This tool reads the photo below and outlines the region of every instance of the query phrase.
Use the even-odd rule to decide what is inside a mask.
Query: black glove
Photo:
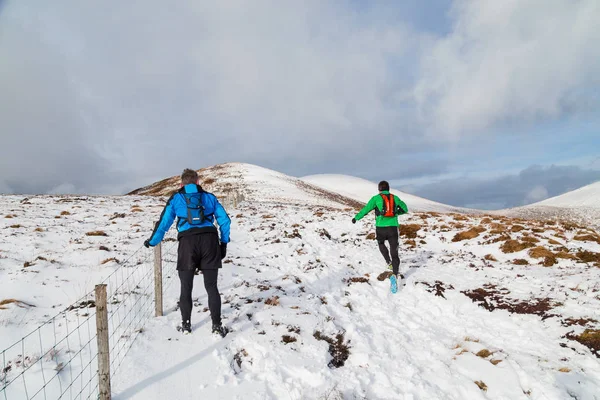
[[[220,246],[221,255],[221,259],[224,259],[226,255],[227,249],[227,243],[221,243]]]
[[[145,240],[143,244],[146,248],[150,248],[151,246],[149,240]]]
[[[355,218],[352,218],[352,223],[355,224],[357,222]]]

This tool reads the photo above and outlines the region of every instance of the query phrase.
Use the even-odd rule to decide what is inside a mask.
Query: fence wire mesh
[[[96,328],[96,313],[94,292],[90,291],[80,299],[10,346],[0,352],[0,400],[63,399],[98,399],[98,354]],[[146,322],[155,316],[153,252],[140,247],[101,283],[107,284],[107,308],[108,314],[111,381],[121,365],[137,336],[142,332]],[[165,240],[162,252],[162,289],[165,293],[177,279],[177,241],[171,238]],[[227,209],[231,210],[244,200],[243,195],[228,196],[225,203]]]
[[[17,399],[85,399],[97,397],[97,351],[93,294],[90,292],[80,301],[70,306],[0,353],[0,399],[8,400]]]
[[[61,399],[94,399],[98,397],[98,378],[95,294],[91,291],[80,299],[10,346],[0,352],[0,400]],[[117,371],[136,337],[149,319],[154,317],[154,281],[153,252],[140,247],[101,283],[107,284],[107,307],[109,322],[109,338],[111,379]],[[170,243],[163,252],[163,282],[167,285],[171,284],[175,275],[176,243]]]

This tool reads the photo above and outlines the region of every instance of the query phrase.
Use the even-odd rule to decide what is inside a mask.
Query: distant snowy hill
[[[558,196],[547,199],[540,202],[507,210],[501,210],[497,213],[528,218],[545,218],[570,220],[584,225],[588,225],[596,228],[600,228],[600,182],[594,183]]]
[[[581,207],[600,208],[600,181],[594,183],[558,196],[550,198],[540,202],[530,205],[531,206],[542,206],[563,207],[567,207],[571,208],[576,207]]]
[[[237,194],[242,196],[245,201],[258,201],[331,207],[338,208],[360,208],[363,204],[355,199],[346,197],[338,193],[334,193],[296,178],[271,170],[250,164],[238,163],[226,163],[198,170],[202,185],[204,189],[211,192],[220,197],[226,197],[232,194]],[[169,195],[179,188],[180,176],[174,176],[133,191],[129,195],[151,195],[156,196]]]
[[[306,182],[332,192],[366,203],[373,195],[377,194],[377,183],[364,179],[351,176],[335,174],[321,174],[309,176],[301,178]],[[425,211],[444,212],[457,212],[462,213],[475,211],[443,204],[400,191],[392,188],[391,192],[395,194],[407,203],[410,211],[425,212]]]

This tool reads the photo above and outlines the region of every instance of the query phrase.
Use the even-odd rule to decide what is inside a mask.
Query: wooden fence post
[[[99,396],[99,400],[111,400],[110,365],[109,341],[106,284],[100,284],[95,286],[96,320],[97,339],[98,351],[98,368]]]
[[[161,244],[159,243],[154,250],[154,266],[155,288],[155,316],[163,316],[163,299],[162,276],[162,259]]]

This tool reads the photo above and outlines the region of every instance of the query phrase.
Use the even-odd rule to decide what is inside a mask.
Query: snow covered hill
[[[600,182],[594,183],[555,197],[522,207],[499,211],[498,213],[529,218],[540,218],[561,219],[570,220],[580,224],[588,225],[600,230]]]
[[[149,318],[113,379],[113,398],[118,399],[458,399],[599,399],[600,387],[600,322],[600,236],[594,230],[571,223],[526,220],[507,217],[428,212],[402,215],[401,266],[405,284],[396,295],[390,294],[383,263],[373,237],[372,217],[351,224],[352,210],[309,205],[298,201],[276,204],[250,200],[263,197],[259,189],[273,190],[260,170],[260,180],[266,184],[246,189],[246,201],[232,211],[232,242],[219,279],[225,324],[233,330],[224,340],[212,337],[202,276],[196,278],[191,336],[181,336],[174,328],[179,322],[177,276],[170,273],[164,278],[170,283],[165,292],[165,317]],[[40,196],[0,196],[0,336],[0,352],[52,315],[71,304],[112,272],[138,268],[152,274],[152,252],[142,247],[162,209],[164,198],[148,196],[97,197]],[[73,356],[59,342],[57,355],[32,372],[37,377],[58,373],[68,383],[68,371],[59,369],[62,362]],[[0,380],[13,378],[23,368],[18,359],[4,357]],[[146,300],[152,296],[138,288],[129,294]],[[164,247],[174,248],[176,242],[166,242]],[[34,343],[48,338],[33,336]],[[27,360],[37,355],[26,351]]]
[[[356,200],[365,203],[377,192],[377,183],[360,178],[345,175],[331,174],[318,174],[301,178],[306,182],[324,189]],[[424,211],[445,212],[467,212],[472,213],[477,211],[458,207],[455,207],[436,202],[396,190],[392,188],[392,192],[398,196],[407,203],[410,211],[415,211],[420,212]]]
[[[305,182],[299,179],[271,170],[250,164],[238,163],[226,163],[198,170],[202,187],[206,190],[222,198],[226,198],[234,194],[247,201],[257,201],[332,207],[337,208],[355,208],[363,206],[360,202],[336,193],[331,192]],[[179,188],[180,176],[174,176],[133,191],[129,194],[142,195],[169,195]]]
[[[600,181],[594,183],[558,196],[550,198],[535,204],[539,206],[566,207],[581,207],[600,208]]]

